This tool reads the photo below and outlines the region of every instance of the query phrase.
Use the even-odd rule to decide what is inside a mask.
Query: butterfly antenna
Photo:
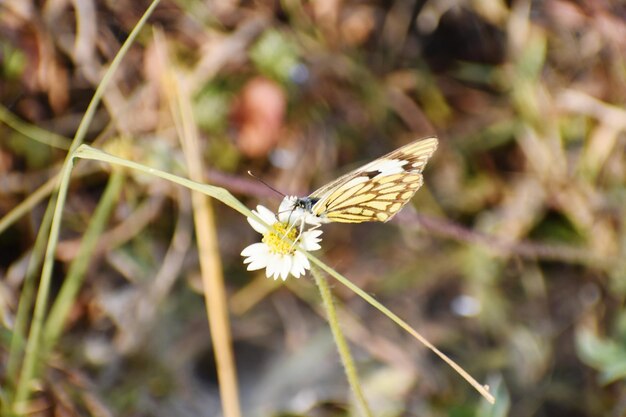
[[[254,174],[249,170],[247,171],[248,175],[249,175],[257,180],[273,191],[275,192],[284,198],[286,195],[276,189],[260,178]]]

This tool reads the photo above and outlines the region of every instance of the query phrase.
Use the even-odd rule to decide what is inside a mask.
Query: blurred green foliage
[[[277,30],[267,30],[251,47],[249,53],[249,57],[259,72],[284,84],[290,84],[297,76],[296,72],[301,63],[299,56],[299,52],[295,42]]]

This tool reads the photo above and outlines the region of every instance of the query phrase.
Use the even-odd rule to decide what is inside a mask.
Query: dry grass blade
[[[228,312],[227,301],[215,217],[211,199],[207,196],[197,192],[192,192],[192,197],[195,226],[207,314],[214,347],[223,412],[226,417],[241,417],[237,379]],[[185,82],[176,82],[180,77],[172,67],[172,63],[166,58],[167,54],[162,36],[157,36],[157,45],[163,69],[163,85],[186,160],[190,178],[198,182],[204,182],[205,167],[201,158],[202,153],[195,121],[192,116],[193,112]]]

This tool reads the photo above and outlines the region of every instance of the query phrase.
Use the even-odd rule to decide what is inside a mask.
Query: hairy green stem
[[[339,325],[337,314],[333,302],[333,298],[327,281],[321,271],[314,267],[311,270],[317,285],[327,314],[327,318],[346,374],[347,379],[354,394],[357,402],[366,416],[371,417],[372,414],[363,393],[358,375],[348,344]]]

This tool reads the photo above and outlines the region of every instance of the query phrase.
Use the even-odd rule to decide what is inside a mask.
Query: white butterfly
[[[296,218],[302,218],[304,222],[317,225],[330,222],[355,223],[371,221],[388,221],[410,200],[423,183],[422,171],[430,158],[437,148],[438,142],[437,138],[431,137],[412,142],[344,175],[315,191],[306,197],[300,198],[286,196],[281,205],[280,212],[291,210]]]

